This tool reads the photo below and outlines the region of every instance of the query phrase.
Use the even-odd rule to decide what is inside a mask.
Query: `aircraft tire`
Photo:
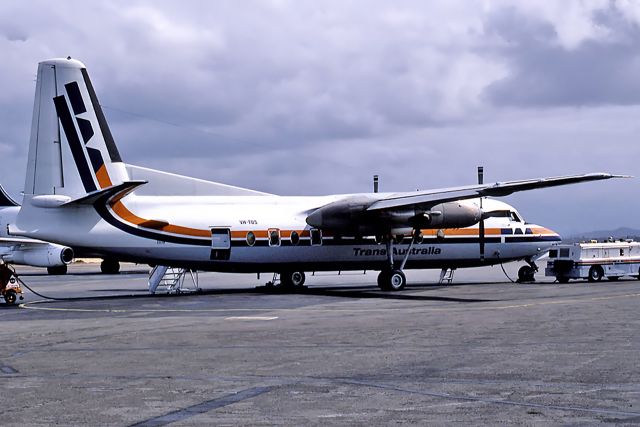
[[[104,259],[101,263],[100,269],[103,274],[119,274],[120,269],[120,265],[118,261],[117,260],[109,259]]]
[[[564,284],[569,282],[569,278],[565,276],[557,276],[556,278],[559,283]]]
[[[47,271],[49,275],[65,275],[67,272],[67,265],[61,265],[63,266],[47,267]]]
[[[381,290],[386,291],[390,290],[388,287],[388,279],[387,277],[389,273],[389,271],[385,270],[381,270],[377,278],[377,282],[378,286]]]
[[[601,281],[602,277],[604,276],[604,272],[600,266],[592,266],[589,271],[588,276],[588,281],[591,282],[597,282]]]
[[[527,265],[521,267],[518,271],[518,282],[522,283],[527,282],[531,282],[535,281],[535,272],[531,266]]]
[[[619,280],[620,277],[618,276],[609,276],[606,278],[610,281],[615,281]]]
[[[14,304],[17,298],[17,295],[15,291],[11,290],[9,291],[7,291],[4,295],[5,302],[8,304]]]
[[[406,285],[406,277],[404,273],[400,270],[393,270],[389,271],[381,271],[378,277],[378,282],[381,289],[385,291],[399,291],[404,289]]]
[[[294,272],[284,272],[280,273],[280,280],[281,286],[285,289],[298,289],[302,288],[305,282],[306,278],[305,273],[300,271]]]

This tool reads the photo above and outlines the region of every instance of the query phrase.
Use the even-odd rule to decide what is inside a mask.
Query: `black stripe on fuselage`
[[[540,236],[534,237],[530,236],[526,237],[519,237],[521,236],[514,237],[508,236],[504,239],[506,243],[511,243],[534,242],[558,242],[562,240],[559,236]]]
[[[93,178],[93,175],[87,163],[84,151],[83,145],[79,139],[66,101],[64,96],[58,96],[54,98],[54,104],[68,142],[81,179],[86,192],[88,193],[96,190],[97,188]]]
[[[91,81],[85,68],[81,68],[81,72],[83,76],[85,84],[87,88],[94,112],[98,121],[99,127],[105,142],[110,159],[113,162],[122,162],[122,160],[106,120],[102,109],[99,103],[94,89],[92,85]]]
[[[471,244],[479,244],[480,238],[454,238],[450,237],[442,240],[436,239],[424,239],[419,243],[415,243],[413,247],[440,245]],[[372,239],[355,240],[353,239],[323,239],[322,246],[329,246],[333,247],[340,246],[385,246],[382,244],[378,244]],[[504,243],[526,243],[539,242],[560,241],[561,239],[553,236],[523,237],[511,237],[507,236]],[[247,243],[245,239],[232,239],[231,243],[232,247],[266,247],[270,246],[268,240],[258,240],[251,246]],[[282,239],[279,245],[274,246],[291,247],[299,246],[304,247],[310,247],[310,239],[301,239],[297,245],[292,244],[291,240]],[[501,237],[493,237],[489,238],[485,238],[485,242],[497,244],[501,243]],[[410,242],[408,240],[394,245],[398,246],[408,246]]]

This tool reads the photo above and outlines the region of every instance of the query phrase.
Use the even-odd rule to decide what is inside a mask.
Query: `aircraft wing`
[[[482,185],[474,185],[461,187],[392,194],[390,197],[374,202],[366,210],[371,211],[402,207],[419,206],[428,208],[444,202],[476,198],[485,196],[494,197],[503,197],[516,192],[527,191],[535,189],[572,184],[583,182],[628,177],[621,175],[614,175],[606,173],[593,173],[589,174],[509,181]]]
[[[320,228],[367,233],[393,228],[424,228],[463,227],[473,225],[481,219],[483,213],[470,207],[446,203],[482,197],[502,197],[516,192],[606,179],[628,177],[603,173],[590,173],[592,174],[564,176],[471,185],[467,186],[382,195],[374,194],[353,196],[330,203],[311,212],[307,219],[309,225]]]

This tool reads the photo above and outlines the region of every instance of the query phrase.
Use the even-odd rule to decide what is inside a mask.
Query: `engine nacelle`
[[[373,201],[366,197],[355,197],[332,203],[320,208],[313,212],[307,217],[306,222],[310,225],[322,229],[346,231],[355,231],[366,225],[367,221],[366,209]]]
[[[43,243],[36,246],[32,244],[22,246],[14,249],[2,257],[4,261],[17,264],[21,264],[40,267],[54,267],[66,265],[73,261],[74,255],[72,248],[50,243]]]
[[[479,222],[482,217],[482,210],[474,203],[454,202],[440,203],[427,211],[411,208],[405,209],[374,211],[366,211],[372,200],[366,197],[356,197],[336,202],[318,209],[309,215],[306,220],[309,225],[322,229],[327,229],[342,232],[353,232],[361,234],[371,234],[384,233],[391,229],[406,228],[410,229],[423,228],[437,229],[442,228],[460,228],[470,226]]]
[[[482,218],[482,211],[477,205],[458,202],[448,202],[434,206],[428,211],[422,213],[418,213],[412,220],[415,228],[429,228],[433,229],[446,228],[461,228],[471,226],[479,222]]]

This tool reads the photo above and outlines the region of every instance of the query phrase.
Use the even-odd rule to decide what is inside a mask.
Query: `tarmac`
[[[260,287],[270,276],[199,273],[202,293],[176,296],[147,295],[147,266],[123,265],[122,275],[100,275],[98,265],[75,264],[66,276],[48,276],[40,269],[18,267],[21,279],[38,293],[59,299],[45,299],[26,291],[22,307],[0,304],[0,397],[0,424],[8,426],[39,425],[255,425],[440,425],[447,424],[488,425],[503,424],[577,425],[611,423],[640,424],[640,281],[631,278],[614,282],[556,284],[540,275],[535,284],[512,284],[498,266],[457,271],[452,285],[437,285],[439,271],[407,271],[409,285],[405,291],[386,293],[376,287],[376,273],[307,275],[307,290],[291,294],[279,293]],[[518,265],[509,265],[506,272],[513,278]]]

